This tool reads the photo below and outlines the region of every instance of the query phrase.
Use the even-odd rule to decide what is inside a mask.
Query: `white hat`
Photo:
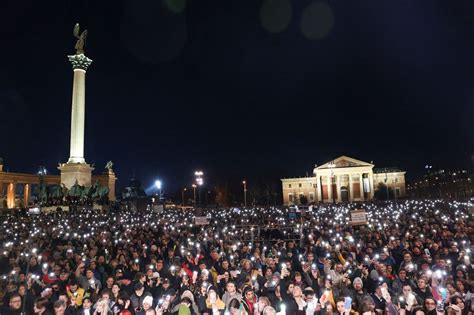
[[[152,296],[146,296],[143,300],[142,305],[146,303],[147,304],[151,306],[153,305],[153,300]]]

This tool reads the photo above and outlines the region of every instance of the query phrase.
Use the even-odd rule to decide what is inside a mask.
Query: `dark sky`
[[[77,21],[90,32],[85,53],[94,61],[87,72],[85,160],[96,164],[101,171],[107,160],[113,160],[121,187],[134,173],[148,186],[156,177],[161,177],[169,191],[190,184],[194,169],[203,169],[206,183],[213,184],[244,179],[273,181],[284,176],[303,175],[313,167],[343,154],[367,161],[373,160],[377,166],[399,166],[411,177],[421,173],[425,164],[441,167],[470,167],[473,161],[474,73],[474,4],[473,0],[321,1],[299,0],[219,0],[31,1],[16,0],[0,11],[1,50],[0,83],[0,153],[11,171],[34,172],[43,164],[53,173],[58,162],[67,162],[69,150],[72,71],[66,55],[74,53],[73,25]]]

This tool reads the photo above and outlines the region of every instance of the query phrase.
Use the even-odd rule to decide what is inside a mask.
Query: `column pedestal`
[[[92,171],[95,169],[88,164],[84,163],[62,163],[58,168],[61,173],[61,183],[65,185],[69,189],[77,182],[80,186],[90,187],[91,183]]]

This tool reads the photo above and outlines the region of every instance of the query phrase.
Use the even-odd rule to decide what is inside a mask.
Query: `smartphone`
[[[350,297],[345,297],[345,306],[344,306],[346,310],[350,310],[352,306],[352,298]]]

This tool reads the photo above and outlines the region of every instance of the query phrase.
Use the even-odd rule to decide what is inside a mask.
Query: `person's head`
[[[64,315],[64,313],[66,309],[66,302],[64,300],[60,299],[59,299],[53,304],[55,315]]]
[[[400,269],[398,273],[399,280],[400,278],[403,282],[405,280],[407,275],[407,271],[404,269]]]
[[[18,294],[12,294],[9,301],[9,306],[11,310],[20,310],[22,306],[22,299],[20,295]]]
[[[263,313],[261,314],[266,315],[276,315],[276,311],[272,306],[268,306],[263,309]]]
[[[336,302],[336,307],[338,312],[342,314],[345,312],[345,301],[344,297],[338,297],[335,302]]]
[[[253,291],[250,287],[246,287],[248,288],[244,289],[244,298],[249,301],[253,300],[255,296]]]
[[[403,295],[406,297],[404,298],[408,297],[409,294],[412,293],[412,289],[410,285],[408,284],[404,284],[402,288]]]
[[[86,272],[86,277],[89,281],[90,280],[94,278],[94,273],[92,269],[88,269]]]
[[[302,282],[302,276],[300,272],[295,272],[294,277],[295,281],[298,283]]]
[[[423,278],[419,278],[417,284],[419,289],[423,289],[422,290],[426,288],[426,280]]]
[[[353,281],[353,286],[356,291],[359,291],[363,289],[363,282],[361,278],[360,277],[356,277]]]
[[[436,302],[433,297],[429,297],[425,299],[424,304],[425,307],[427,311],[434,311],[436,308]]]
[[[120,286],[118,284],[114,283],[111,289],[113,295],[116,296],[119,294],[120,290]]]
[[[286,288],[287,294],[292,295],[293,293],[294,287],[294,283],[290,281],[287,284]]]
[[[463,299],[459,296],[456,296],[452,298],[451,304],[453,304],[457,306],[462,310],[460,311],[464,311],[465,307],[465,304]]]
[[[335,266],[335,271],[338,273],[342,273],[343,271],[343,264],[339,263],[338,262]]]
[[[84,299],[83,297],[82,303],[82,307],[85,309],[91,309],[92,305],[92,303],[90,297],[85,297]]]
[[[147,296],[143,299],[142,306],[144,311],[148,311],[147,310],[152,308],[153,302],[153,298],[151,296]]]
[[[259,296],[258,303],[258,311],[261,312],[266,308],[264,307],[270,306],[271,304],[270,300],[266,297],[262,297],[264,296],[260,297]]]
[[[406,252],[405,254],[404,252],[403,259],[406,264],[411,263],[412,259],[412,255],[408,252]]]
[[[228,282],[226,285],[226,291],[231,294],[235,293],[236,291],[236,287],[234,283],[232,282]]]
[[[103,291],[102,289],[101,295],[101,299],[107,301],[108,304],[111,300],[115,300],[114,299],[112,292],[108,289],[104,289]]]
[[[34,303],[34,307],[33,307],[35,314],[40,314],[44,312],[45,311],[48,304],[48,299],[44,297],[41,297],[37,299],[36,300]]]
[[[415,306],[412,310],[412,314],[417,315],[424,315],[425,313],[425,312],[422,306]]]
[[[239,311],[241,307],[241,304],[239,300],[234,298],[230,301],[228,309],[230,313],[230,314],[235,315],[239,314]]]
[[[293,289],[293,292],[292,293],[294,298],[300,298],[304,295],[303,294],[301,287],[297,285],[295,285]]]
[[[114,283],[114,278],[112,276],[108,276],[110,277],[107,277],[106,282],[106,287],[108,288],[112,288],[112,287]]]

